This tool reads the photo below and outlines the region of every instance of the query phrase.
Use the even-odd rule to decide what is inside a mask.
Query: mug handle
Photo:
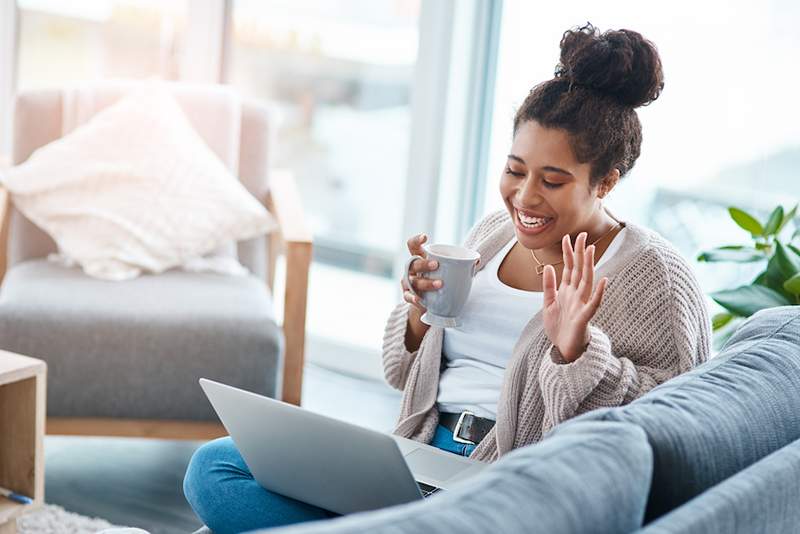
[[[409,273],[411,265],[415,260],[419,259],[425,261],[425,258],[418,255],[414,255],[409,258],[406,262],[404,270],[403,279],[410,292],[418,298],[422,299],[423,297],[416,292],[411,284],[410,277]]]
[[[479,257],[475,262],[473,266],[472,272],[472,276],[474,277],[478,271],[481,262],[481,258]]]

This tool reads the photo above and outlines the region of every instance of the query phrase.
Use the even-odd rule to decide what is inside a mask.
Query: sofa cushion
[[[718,356],[689,372],[666,382],[627,406],[593,411],[571,420],[567,425],[593,420],[632,422],[645,430],[654,454],[653,480],[646,513],[647,522],[664,514],[771,453],[800,438],[800,306],[787,306],[760,311],[743,324],[729,340]]]
[[[460,487],[411,504],[329,520],[301,524],[268,532],[286,534],[403,533],[516,534],[521,532],[553,534],[631,532],[641,525],[650,474],[652,455],[643,432],[632,424],[587,422],[554,431],[545,441],[516,450],[503,457],[484,472]]]
[[[197,382],[202,376],[271,396],[277,395],[277,378],[282,368],[282,336],[274,320],[272,300],[265,284],[252,276],[231,276],[173,271],[122,282],[110,282],[90,278],[80,271],[42,260],[32,260],[16,264],[7,274],[0,292],[0,348],[44,359],[48,365],[48,414],[52,416],[79,416],[178,419],[217,419]]]
[[[710,532],[723,532],[727,534],[751,534],[755,533],[784,534],[796,533],[800,524],[800,509],[797,505],[800,499],[800,439],[769,455],[710,489],[652,523],[639,532],[643,534],[706,534]]]

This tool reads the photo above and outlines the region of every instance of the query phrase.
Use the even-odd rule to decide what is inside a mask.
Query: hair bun
[[[634,108],[648,104],[657,99],[664,85],[661,61],[655,45],[637,32],[629,30],[610,30],[600,34],[595,27],[588,23],[582,27],[566,31],[563,36],[560,45],[560,62],[555,71],[556,78],[564,78],[579,86],[584,86],[614,97],[621,103]]]

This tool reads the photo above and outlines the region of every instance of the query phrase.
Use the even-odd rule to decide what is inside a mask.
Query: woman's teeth
[[[518,218],[522,225],[526,227],[531,228],[542,226],[550,222],[553,218],[545,218],[529,217],[524,215],[518,211]]]

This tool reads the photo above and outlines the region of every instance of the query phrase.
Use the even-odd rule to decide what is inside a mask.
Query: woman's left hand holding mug
[[[544,302],[543,317],[545,330],[549,339],[558,349],[564,359],[568,362],[573,362],[583,354],[590,340],[588,325],[600,305],[607,283],[607,278],[602,278],[593,293],[595,245],[586,246],[587,234],[583,232],[576,238],[574,251],[569,234],[562,238],[562,247],[564,267],[560,284],[556,290],[556,273],[553,265],[547,265],[543,273],[543,292]]]

